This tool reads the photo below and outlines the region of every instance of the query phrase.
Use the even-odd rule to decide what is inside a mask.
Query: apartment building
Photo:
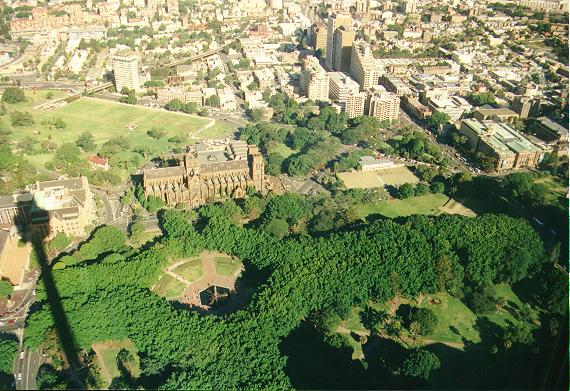
[[[310,56],[305,59],[304,68],[300,76],[300,85],[301,93],[306,95],[310,99],[316,101],[327,101],[329,96],[329,77],[327,73],[320,64],[317,58]]]
[[[141,89],[140,82],[139,64],[137,56],[133,53],[127,52],[119,52],[112,57],[112,66],[116,89],[119,93],[124,87],[138,91]]]
[[[396,94],[389,92],[382,86],[377,86],[369,89],[368,103],[368,115],[372,116],[381,121],[387,120],[390,121],[397,120],[399,116],[400,99]]]
[[[365,90],[373,86],[378,85],[379,79],[384,72],[383,68],[376,59],[372,56],[370,44],[363,41],[355,41],[352,47],[351,56],[350,74],[354,80],[359,83],[361,90]]]

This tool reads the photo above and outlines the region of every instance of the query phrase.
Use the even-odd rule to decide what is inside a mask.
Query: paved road
[[[425,128],[416,123],[406,112],[400,109],[400,119],[401,121],[422,133],[423,133],[433,142],[439,145],[442,149],[444,154],[451,160],[454,170],[463,170],[470,171],[469,167],[464,163],[460,160],[459,160],[455,154],[456,152],[453,148],[447,145],[442,144],[438,142],[434,134]]]
[[[26,350],[22,347],[19,351],[16,360],[15,367],[16,385],[16,389],[21,390],[32,390],[37,389],[36,380],[37,373],[39,368],[43,362],[43,356],[37,351]],[[23,357],[19,356],[23,353]],[[21,376],[21,380],[17,379]]]

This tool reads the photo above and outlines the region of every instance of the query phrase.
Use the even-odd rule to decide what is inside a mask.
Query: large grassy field
[[[196,138],[188,139],[190,133],[198,131],[213,120],[183,114],[123,104],[91,98],[83,98],[48,111],[34,108],[38,105],[46,102],[46,96],[50,91],[45,90],[33,92],[26,90],[27,101],[13,105],[5,104],[9,113],[13,111],[28,111],[33,115],[35,122],[32,126],[11,128],[9,114],[2,119],[2,123],[12,130],[11,139],[15,141],[30,139],[40,142],[50,140],[60,145],[66,142],[74,142],[81,133],[87,131],[92,133],[98,146],[111,138],[122,136],[129,140],[131,150],[145,146],[150,146],[152,150],[158,153],[166,152],[169,148],[168,137],[179,136],[185,138],[189,145],[205,138],[219,138],[229,136],[232,131],[231,127],[219,122],[199,134]],[[35,166],[42,166],[52,158],[52,152],[26,156]],[[41,123],[54,118],[61,118],[66,124],[65,129],[57,129]],[[146,133],[150,128],[159,128],[166,131],[166,136],[156,140],[149,137]],[[51,91],[56,98],[66,95],[61,91]],[[129,125],[136,125],[133,130],[128,130]]]
[[[391,218],[416,214],[433,215],[438,214],[440,207],[442,207],[448,199],[446,195],[439,193],[434,193],[410,198],[402,200],[398,199],[393,199],[360,205],[357,210],[359,217],[363,219],[367,216],[373,214],[379,214]]]

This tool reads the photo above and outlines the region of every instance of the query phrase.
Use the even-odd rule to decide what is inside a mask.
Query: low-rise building
[[[569,130],[561,125],[551,120],[547,117],[539,117],[534,124],[533,129],[539,137],[545,141],[550,142],[568,142],[568,136]]]
[[[536,167],[545,153],[521,134],[506,124],[493,121],[482,121],[475,119],[466,119],[461,122],[459,131],[467,137],[469,145],[472,151],[496,158],[495,171],[504,171],[512,169],[527,167]]]
[[[505,108],[486,108],[482,107],[474,111],[474,118],[482,121],[487,120],[494,120],[498,122],[514,123],[519,117],[517,113],[512,110]]]
[[[400,167],[404,165],[403,163],[396,163],[390,159],[384,157],[376,158],[372,156],[363,156],[358,160],[359,169],[364,172],[371,171]]]
[[[464,113],[471,111],[472,107],[464,98],[457,96],[453,96],[448,98],[431,98],[428,102],[427,106],[434,112],[438,112],[447,114],[453,122],[460,120]]]

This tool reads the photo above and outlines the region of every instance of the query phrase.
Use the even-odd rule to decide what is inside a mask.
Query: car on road
[[[18,381],[21,381],[22,379],[22,373],[18,373],[17,378]]]
[[[22,351],[21,353],[20,351],[19,359],[23,359],[24,357],[24,351]]]
[[[1,321],[0,322],[0,326],[4,326],[5,324],[5,322]]]

